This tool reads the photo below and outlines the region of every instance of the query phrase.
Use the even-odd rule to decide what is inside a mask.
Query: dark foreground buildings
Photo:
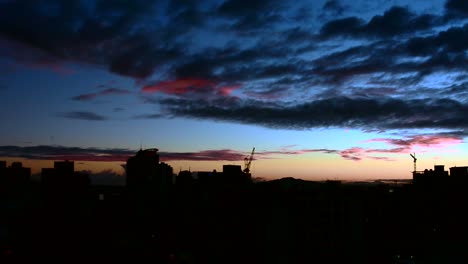
[[[0,185],[5,186],[13,187],[14,186],[20,186],[26,183],[30,180],[31,174],[31,169],[23,167],[22,162],[14,162],[8,167],[6,161],[0,161]]]
[[[4,217],[0,218],[0,263],[57,260],[63,262],[99,261],[104,262],[124,261],[137,263],[468,263],[468,215],[468,194],[466,188],[468,181],[468,167],[452,167],[449,172],[442,166],[414,174],[414,183],[400,184],[366,183],[342,183],[338,181],[314,182],[285,178],[278,180],[253,183],[248,175],[238,165],[225,165],[222,172],[200,172],[182,171],[175,177],[170,166],[160,161],[157,149],[139,150],[126,164],[127,179],[126,186],[90,186],[88,175],[75,172],[73,161],[56,161],[53,168],[42,169],[42,182],[29,181],[30,172],[17,163],[9,165],[0,161],[0,203]]]
[[[426,169],[423,171],[417,171],[413,172],[413,184],[418,187],[437,189],[449,188],[452,189],[465,188],[468,183],[468,166],[454,167],[449,168],[449,171],[446,171],[444,165],[434,165],[434,169]]]

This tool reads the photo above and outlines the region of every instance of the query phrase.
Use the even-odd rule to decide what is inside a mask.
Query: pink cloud
[[[219,88],[219,94],[223,96],[227,96],[231,95],[233,91],[238,89],[242,87],[242,85],[232,85],[230,86],[223,86]]]
[[[365,142],[384,142],[394,147],[387,149],[378,149],[354,147],[340,151],[339,153],[343,158],[358,161],[366,158],[369,159],[393,161],[393,159],[386,157],[379,157],[369,155],[372,154],[405,154],[413,152],[433,152],[463,143],[463,139],[459,137],[447,135],[415,135],[417,136],[408,137],[403,139],[383,138],[378,138],[369,140]]]
[[[412,152],[417,149],[421,151],[422,150],[429,151],[432,149],[437,149],[446,148],[451,146],[460,144],[464,142],[461,137],[446,135],[415,135],[417,136],[408,137],[404,139],[399,139],[379,138],[370,140],[367,142],[383,142],[398,147],[393,149],[395,153]]]
[[[340,156],[345,159],[356,161],[358,161],[362,159],[366,150],[362,148],[358,147],[354,147],[352,148],[346,149],[339,152]]]
[[[167,81],[163,81],[153,85],[147,85],[142,88],[142,92],[149,93],[160,92],[168,94],[180,95],[195,91],[200,89],[207,88],[212,88],[215,84],[214,82],[206,80],[200,79],[178,79],[180,80]]]
[[[213,81],[201,79],[180,79],[178,80],[163,81],[155,84],[145,85],[141,90],[144,93],[154,93],[158,92],[171,95],[176,95],[181,96],[181,95],[197,93],[204,94],[208,94],[222,96],[230,96],[233,91],[242,87],[243,86],[239,84],[233,85],[227,85],[221,86],[220,84]]]

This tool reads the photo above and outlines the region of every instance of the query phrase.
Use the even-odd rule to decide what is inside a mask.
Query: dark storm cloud
[[[273,74],[277,77],[293,72],[300,71],[300,65],[288,60],[287,54],[292,54],[294,42],[290,39],[289,41],[285,40],[290,37],[295,38],[300,38],[301,33],[297,32],[296,36],[291,36],[292,32],[288,31],[282,36],[285,38],[278,41],[263,41],[252,47],[246,48],[242,48],[238,45],[228,45],[222,48],[211,48],[201,51],[197,56],[192,56],[184,62],[174,66],[174,73],[179,78],[190,78],[195,76],[207,79],[228,81],[235,82],[259,78]],[[290,58],[296,62],[300,63],[298,59]],[[283,45],[288,42],[290,45]],[[304,41],[298,39],[297,42]]]
[[[371,18],[369,22],[365,23],[362,19],[355,17],[350,17],[331,21],[324,24],[321,30],[321,35],[326,38],[336,36],[370,37],[392,37],[397,35],[413,33],[416,31],[429,29],[439,23],[440,18],[434,15],[425,14],[423,15],[417,15],[404,7],[393,7],[381,15],[377,15]]]
[[[370,74],[377,74],[371,77],[376,80],[378,74],[415,74],[411,77],[405,76],[393,78],[392,81],[383,82],[381,85],[398,84],[401,86],[409,86],[414,85],[421,81],[424,76],[438,72],[465,71],[468,60],[468,56],[464,53],[468,46],[468,24],[458,27],[451,27],[445,30],[426,37],[413,37],[406,40],[386,40],[374,42],[370,44],[350,48],[323,56],[318,59],[314,62],[315,67],[314,72],[322,83],[333,84],[342,84],[349,79],[359,75]]]
[[[103,121],[109,119],[103,116],[92,112],[82,111],[73,111],[71,112],[67,112],[58,114],[59,118],[60,117],[71,119],[85,120],[92,121]]]
[[[333,13],[331,14],[333,15],[342,15],[346,8],[345,7],[340,1],[336,0],[329,0],[324,4],[323,9],[324,11]]]
[[[361,31],[364,24],[363,20],[356,17],[349,17],[347,18],[339,19],[331,21],[323,25],[321,29],[321,35],[324,37],[329,37],[334,36],[345,35],[344,36],[357,34],[357,32]]]
[[[436,35],[425,37],[416,37],[409,40],[406,47],[408,51],[411,55],[429,55],[433,54],[450,53],[458,53],[462,55],[466,58],[465,52],[468,48],[468,24],[463,25],[465,26],[459,27],[452,27],[444,31],[440,32]]]
[[[163,36],[156,34],[156,28],[141,27],[141,22],[150,17],[158,1],[91,1],[86,3],[82,1],[55,1],[51,0],[39,1],[28,0],[0,3],[0,36],[26,45],[39,50],[52,60],[79,61],[106,66],[111,72],[137,78],[144,78],[150,75],[159,64],[169,61],[181,54],[176,46],[167,46]],[[147,36],[150,35],[162,38],[156,40]]]
[[[209,102],[192,102],[188,100],[167,99],[162,101],[168,114],[179,116],[222,121],[230,121],[276,128],[297,129],[307,129],[317,127],[345,127],[365,129],[369,128],[380,129],[423,128],[447,128],[456,129],[468,127],[468,118],[465,114],[468,110],[468,105],[454,100],[446,99],[420,99],[406,100],[389,98],[379,99],[336,97],[294,105],[267,104],[256,101],[243,102],[235,101]]]
[[[321,21],[325,21],[331,19],[335,19],[343,15],[345,11],[350,7],[345,5],[340,1],[336,0],[329,0],[325,2],[325,3],[322,7],[318,16],[318,17]]]
[[[317,7],[315,11],[334,16],[334,20],[325,23],[323,19],[317,23],[313,8],[287,4],[283,1],[252,0],[247,2],[229,0],[216,2],[196,1],[81,1],[27,0],[0,2],[0,46],[9,48],[0,50],[0,56],[9,56],[24,64],[29,60],[30,65],[42,65],[60,70],[65,62],[80,62],[106,68],[113,73],[138,79],[141,97],[148,103],[162,104],[166,112],[154,115],[142,114],[134,118],[154,118],[178,116],[219,120],[282,128],[340,127],[379,128],[465,128],[467,119],[460,114],[466,110],[466,96],[464,80],[455,80],[436,91],[423,82],[429,75],[466,72],[468,41],[468,25],[453,25],[454,18],[466,13],[466,1],[448,0],[445,6],[445,13],[424,14],[406,7],[390,7],[384,12],[337,19],[347,11],[343,1],[331,0]],[[67,118],[89,120],[105,120],[106,118],[91,112],[70,112],[59,115]],[[74,100],[84,101],[120,91],[104,90],[75,96]],[[154,99],[157,95],[171,100]]]
[[[254,0],[250,1],[226,0],[218,8],[217,13],[222,16],[234,20],[234,24],[230,27],[240,33],[249,33],[256,32],[260,29],[267,29],[267,25],[271,26],[274,24],[283,20],[282,13],[287,6],[284,1],[276,0]]]
[[[273,88],[270,88],[266,90],[260,90],[246,91],[245,94],[250,97],[254,98],[271,100],[278,99],[285,97],[287,94],[288,89],[285,87],[277,87]]]
[[[172,28],[178,31],[178,33],[187,31],[195,27],[203,26],[207,21],[206,17],[208,14],[201,10],[197,1],[185,0],[172,0],[168,2],[167,13],[170,18]]]
[[[447,16],[452,17],[456,17],[465,18],[468,14],[468,2],[464,0],[448,0],[445,5],[445,7],[447,12]]]

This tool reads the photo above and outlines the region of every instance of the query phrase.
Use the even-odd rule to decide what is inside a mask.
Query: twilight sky
[[[52,165],[52,160],[75,159],[77,170],[123,174],[120,165],[141,146],[160,148],[162,159],[178,170],[221,170],[223,164],[243,164],[243,159],[255,146],[257,151],[252,170],[255,177],[273,178],[292,177],[317,180],[332,179],[410,178],[413,165],[409,153],[417,152],[419,169],[430,168],[435,164],[444,164],[448,167],[468,165],[468,149],[464,140],[468,137],[468,0],[352,0],[309,0],[297,1],[251,0],[247,1],[221,0],[192,1],[144,0],[125,1],[47,0],[0,0],[0,159],[11,161],[20,160],[35,171]]]

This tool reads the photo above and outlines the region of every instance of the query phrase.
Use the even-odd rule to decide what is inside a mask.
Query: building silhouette
[[[413,183],[416,185],[429,185],[436,186],[442,184],[447,184],[449,180],[449,172],[445,170],[445,166],[443,165],[434,165],[434,169],[426,169],[423,171],[417,171],[413,172]]]
[[[146,189],[146,188],[159,187],[157,188],[173,185],[173,171],[172,167],[165,163],[160,163],[158,149],[153,148],[151,149],[139,150],[136,155],[128,159],[126,165],[126,185],[129,190]]]
[[[462,166],[460,167],[451,167],[450,170],[450,176],[452,177],[461,178],[463,177],[468,179],[468,166]]]
[[[250,173],[247,173],[243,172],[240,165],[223,165],[223,171],[222,173],[223,181],[228,184],[246,184],[251,182],[251,177]]]
[[[27,168],[23,166],[21,162],[13,162],[8,167],[6,161],[0,161],[0,182],[2,186],[9,187],[14,187],[12,186],[20,187],[30,181],[31,173],[31,168]]]
[[[43,168],[41,171],[41,185],[45,196],[47,200],[56,202],[58,198],[67,199],[76,199],[80,196],[84,195],[89,187],[90,183],[89,175],[79,172],[75,172],[74,167],[74,161],[64,160],[66,161],[54,161],[54,168]]]

